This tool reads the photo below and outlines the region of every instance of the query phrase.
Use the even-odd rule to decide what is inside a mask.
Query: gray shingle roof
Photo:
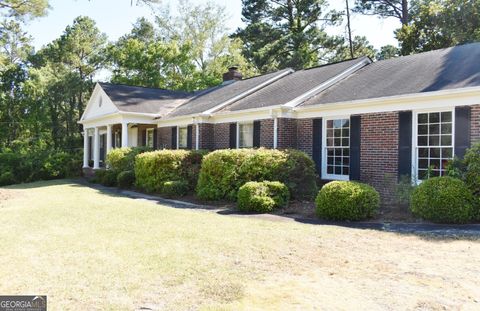
[[[125,112],[150,113],[154,114],[165,115],[180,105],[192,96],[192,93],[152,88],[139,87],[106,83],[99,83],[102,88],[119,110]]]
[[[347,78],[332,86],[323,92],[302,104],[304,106],[357,100],[418,93],[476,86],[480,86],[480,43],[474,43],[465,45],[386,60],[375,62],[359,70]]]
[[[259,108],[277,105],[283,105],[313,89],[321,84],[345,71],[349,68],[361,62],[365,61],[366,57],[345,61],[316,67],[304,70],[297,71],[289,75],[234,103],[224,108],[220,111],[237,111],[246,109]]]
[[[247,79],[216,87],[196,93],[198,94],[168,115],[168,117],[174,117],[183,116],[200,113],[213,108],[218,105],[257,86],[275,77],[284,73],[289,69],[283,70]]]

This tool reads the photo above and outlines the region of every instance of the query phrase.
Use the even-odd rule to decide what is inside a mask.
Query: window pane
[[[342,146],[350,147],[349,146],[349,139],[347,138],[343,138],[342,141]]]
[[[327,164],[329,165],[333,165],[334,161],[334,157],[328,157]]]
[[[345,137],[349,137],[349,129],[345,129],[345,127],[342,131],[342,136]]]
[[[430,158],[440,158],[440,148],[431,148],[430,151]]]
[[[328,120],[327,123],[327,128],[333,128],[333,120]]]
[[[179,128],[179,148],[186,148],[187,146],[187,134],[188,132],[186,127],[183,127]]]
[[[451,122],[452,120],[452,113],[450,112],[442,112],[441,115],[441,122]]]
[[[333,166],[327,166],[327,174],[333,174],[333,173],[334,169],[333,171]]]
[[[342,149],[340,148],[336,148],[335,151],[335,155],[337,156],[341,156],[342,154]]]
[[[452,148],[442,148],[442,158],[450,158],[454,157],[452,155]]]
[[[428,146],[428,136],[418,136],[418,145],[421,146]]]
[[[444,134],[452,134],[452,124],[450,123],[446,123],[448,124],[442,124],[441,127],[441,133]]]
[[[451,135],[442,135],[441,138],[441,145],[444,146],[450,146],[452,143],[452,139]]]
[[[253,123],[248,123],[244,124],[239,124],[239,143],[240,147],[244,148],[245,147],[250,148],[248,147],[253,147]]]
[[[418,134],[421,135],[427,135],[428,133],[428,126],[426,125],[419,125],[418,130]]]
[[[341,129],[335,129],[334,132],[334,137],[339,138],[341,137]]]
[[[344,166],[343,169],[343,175],[349,175],[349,167],[348,166]]]
[[[440,113],[430,113],[429,116],[429,123],[436,123],[440,122]]]
[[[440,134],[440,125],[438,124],[431,124],[429,127],[429,133],[430,135],[435,134]]]
[[[419,157],[421,158],[425,158],[429,156],[429,152],[428,148],[419,148]]]
[[[418,163],[419,163],[418,165],[420,169],[428,169],[428,159],[420,159]]]
[[[440,169],[440,159],[432,159],[431,158],[429,167],[433,169]]]
[[[327,137],[333,137],[333,130],[332,129],[328,129],[327,132]]]
[[[418,122],[419,124],[423,124],[428,122],[428,114],[424,113],[420,114],[418,114]]]
[[[342,126],[343,120],[339,119],[338,120],[334,120],[333,123],[335,128],[341,128]]]
[[[436,136],[430,136],[429,139],[429,145],[432,146],[439,146],[440,144],[440,140],[439,136],[435,135]]]
[[[342,173],[342,167],[340,166],[335,166],[335,174],[337,175],[341,175]]]

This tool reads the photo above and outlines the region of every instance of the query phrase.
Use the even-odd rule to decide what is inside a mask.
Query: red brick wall
[[[274,123],[273,119],[263,119],[265,120],[260,120],[260,147],[271,148],[275,147],[274,146],[273,142],[274,136]]]
[[[297,137],[296,135],[297,145],[297,149],[301,150],[311,156],[312,156],[313,146],[313,119],[298,119],[296,129]]]
[[[214,132],[214,124],[208,123],[202,123],[200,124],[199,125],[199,149],[212,150],[215,148],[215,140],[214,142],[215,137]]]
[[[277,146],[279,149],[290,148],[297,148],[297,120],[289,118],[278,118]]]
[[[159,127],[157,131],[157,143],[158,149],[171,149],[172,147],[171,143],[172,137],[172,128],[170,127]]]
[[[392,112],[388,113],[384,113],[366,114],[361,116],[361,136],[360,177],[361,181],[372,185],[380,194],[384,203],[391,203],[394,199],[394,191],[397,179],[398,163],[398,112]]]
[[[471,141],[472,143],[480,141],[480,105],[476,105],[471,107]]]
[[[213,130],[214,142],[214,149],[228,149],[229,147],[230,123],[217,123],[219,124],[214,124]]]
[[[191,139],[192,143],[192,150],[195,150],[196,148],[196,125],[194,124],[191,125],[192,127]]]

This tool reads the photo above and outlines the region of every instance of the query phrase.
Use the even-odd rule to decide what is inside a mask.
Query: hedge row
[[[150,192],[158,192],[162,194],[165,182],[169,193],[173,192],[172,188],[186,188],[176,183],[172,184],[169,182],[179,182],[184,185],[190,190],[194,189],[198,178],[198,174],[204,153],[206,152],[200,151],[174,150],[161,150],[157,151],[143,153],[136,156],[134,171],[135,171],[136,186],[140,189]]]
[[[81,153],[69,153],[61,151],[51,150],[33,150],[29,152],[15,152],[8,150],[0,152],[0,186],[26,182],[30,182],[40,180],[47,180],[51,179],[77,177],[81,175],[82,157]]]
[[[254,149],[218,150],[207,154],[203,160],[197,187],[197,195],[201,198],[207,200],[220,200],[224,199],[233,201],[236,200],[239,188],[247,182],[252,181],[279,181],[287,185],[293,199],[309,199],[313,197],[317,191],[315,170],[313,160],[304,153],[296,150],[272,150],[260,148],[261,149]]]

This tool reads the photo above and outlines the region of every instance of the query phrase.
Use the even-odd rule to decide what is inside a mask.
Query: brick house
[[[150,145],[155,148],[215,149],[256,147],[277,148],[296,148],[312,156],[321,180],[358,180],[373,185],[381,194],[385,203],[393,199],[393,188],[401,175],[409,175],[413,181],[423,180],[430,167],[434,175],[443,175],[447,161],[455,156],[462,157],[471,143],[480,139],[480,44],[476,43],[375,62],[365,57],[298,71],[288,69],[244,80],[234,67],[224,74],[224,83],[216,87],[192,93],[188,93],[101,83],[97,84],[81,121],[85,129],[84,168],[89,167],[89,160],[93,160],[93,168],[99,168],[104,157],[103,153],[116,146]]]

